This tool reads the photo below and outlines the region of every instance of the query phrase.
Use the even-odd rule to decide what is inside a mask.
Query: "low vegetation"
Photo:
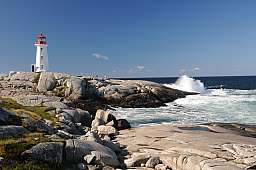
[[[35,145],[41,142],[45,142],[49,140],[43,135],[45,134],[41,133],[29,133],[31,134],[27,134],[20,137],[3,139],[0,140],[0,156],[5,158],[2,165],[2,169],[5,170],[43,170],[54,169],[58,169],[62,166],[61,165],[57,165],[53,166],[46,163],[33,160],[26,159],[21,156],[21,153]]]
[[[18,115],[24,113],[25,113],[31,116],[32,118],[37,119],[46,119],[52,121],[54,121],[54,117],[46,111],[49,111],[49,108],[41,106],[24,106],[9,98],[6,98],[0,97],[1,102],[0,103],[0,107],[5,109],[9,111],[17,113]]]

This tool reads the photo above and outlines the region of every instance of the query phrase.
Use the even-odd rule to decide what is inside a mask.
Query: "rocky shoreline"
[[[194,93],[189,93],[169,88],[157,83],[135,80],[92,79],[87,77],[75,76],[69,74],[45,72],[41,73],[19,72],[10,72],[9,75],[0,75],[0,167],[4,169],[89,169],[125,169],[129,168],[138,169],[178,169],[203,169],[237,169],[241,168],[254,169],[256,164],[255,128],[243,125],[217,124],[185,126],[152,126],[141,128],[132,128],[126,119],[116,119],[114,115],[110,114],[105,110],[115,107],[156,107],[163,106],[167,103]],[[212,146],[217,146],[216,152],[212,150]]]

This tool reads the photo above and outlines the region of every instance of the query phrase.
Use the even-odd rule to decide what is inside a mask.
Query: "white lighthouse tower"
[[[48,71],[49,67],[48,62],[47,45],[46,40],[46,36],[42,35],[44,34],[39,34],[37,37],[37,39],[34,45],[36,46],[36,64],[34,65],[32,65],[32,72],[43,72]]]

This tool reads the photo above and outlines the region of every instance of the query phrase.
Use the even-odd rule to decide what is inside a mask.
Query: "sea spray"
[[[205,88],[203,82],[199,81],[201,80],[196,80],[192,78],[187,76],[188,75],[184,75],[180,77],[179,77],[177,81],[173,84],[165,84],[165,86],[176,89],[184,91],[190,92],[205,93]]]

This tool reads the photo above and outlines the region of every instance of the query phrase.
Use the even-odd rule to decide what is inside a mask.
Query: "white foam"
[[[179,77],[177,81],[173,84],[163,84],[166,86],[171,88],[180,90],[190,92],[205,93],[205,89],[204,85],[200,80],[196,80],[192,78],[187,76],[188,75],[184,75],[180,77]]]
[[[226,96],[227,94],[227,92],[223,89],[212,89],[210,92],[211,95],[216,96]]]
[[[116,108],[116,111],[110,111],[118,118],[124,118],[131,122],[132,126],[142,126],[147,125],[168,123],[175,124],[207,123],[208,122],[236,122],[241,123],[256,124],[256,95],[255,90],[242,90],[222,89],[224,95],[213,95],[212,92],[217,91],[217,94],[220,94],[218,89],[213,89],[209,90],[206,90],[205,94],[191,95],[184,98],[178,99],[173,102],[167,104],[167,107],[153,108]]]

